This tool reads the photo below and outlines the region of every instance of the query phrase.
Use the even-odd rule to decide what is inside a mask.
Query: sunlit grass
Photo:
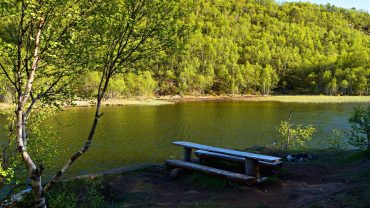
[[[10,109],[13,105],[8,103],[0,103],[0,110]]]
[[[160,105],[173,104],[173,102],[166,101],[162,100],[152,99],[109,99],[103,101],[102,105],[110,106],[110,105],[114,106],[121,105],[147,105],[151,106]],[[93,106],[95,101],[75,101],[73,102],[75,106]]]
[[[269,101],[286,102],[307,103],[370,103],[370,96],[336,96],[310,95],[306,95],[302,96],[298,95],[299,96],[268,96],[258,97],[257,100],[260,101]]]

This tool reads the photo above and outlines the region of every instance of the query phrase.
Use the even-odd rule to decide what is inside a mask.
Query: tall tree
[[[46,207],[41,178],[44,168],[42,164],[37,164],[29,153],[27,148],[28,136],[28,125],[33,125],[27,123],[28,118],[34,111],[35,106],[64,103],[68,89],[67,84],[72,81],[77,73],[76,68],[81,65],[78,60],[79,56],[77,52],[73,50],[74,28],[85,18],[89,15],[90,9],[94,7],[94,2],[81,0],[72,1],[62,0],[25,0],[19,1],[7,0],[2,2],[2,13],[0,17],[1,22],[5,23],[6,32],[1,43],[2,54],[0,62],[0,66],[4,76],[11,85],[15,94],[14,98],[15,108],[15,134],[18,151],[22,158],[28,173],[32,188],[34,199],[35,207]]]

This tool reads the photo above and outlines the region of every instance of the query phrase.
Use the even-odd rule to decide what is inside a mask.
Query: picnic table
[[[183,160],[167,160],[166,165],[175,168],[181,168],[191,170],[199,171],[208,174],[225,177],[232,180],[247,182],[254,182],[258,181],[259,177],[259,165],[270,166],[280,166],[282,163],[281,158],[277,157],[259,154],[228,149],[218,147],[214,147],[190,142],[182,141],[176,141],[172,144],[180,146],[184,148],[184,156]],[[197,150],[194,152],[199,158],[218,159],[225,160],[233,162],[240,163],[244,164],[245,170],[244,174],[237,173],[230,171],[223,170],[199,164],[192,161],[192,154],[193,150]]]

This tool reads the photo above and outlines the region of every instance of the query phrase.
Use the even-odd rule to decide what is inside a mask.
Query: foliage
[[[278,142],[282,148],[293,150],[298,150],[303,149],[306,143],[306,142],[311,141],[313,133],[317,130],[311,125],[309,125],[304,127],[300,124],[293,126],[290,122],[286,121],[281,121],[281,122],[277,130],[279,139]]]
[[[370,105],[366,108],[362,108],[358,106],[359,107],[355,107],[351,116],[348,120],[351,126],[349,143],[355,147],[361,149],[366,149],[370,150]]]
[[[54,115],[57,109],[53,107],[44,106],[41,111],[39,108],[36,109],[37,113],[30,115],[28,122],[29,126],[28,131],[28,150],[33,156],[34,161],[43,165],[43,167],[49,168],[55,159],[59,154],[58,143],[59,145],[59,138],[55,133],[52,127],[48,126],[45,122]],[[11,147],[15,146],[15,141],[11,139],[15,137],[13,127],[15,124],[14,117],[11,116],[11,112],[3,112],[3,116],[7,118],[7,121],[5,130],[9,143],[5,143],[1,144],[2,153],[3,153],[1,160],[0,173],[0,188],[5,184],[8,189],[12,189],[12,194],[22,190],[25,186],[20,186],[21,184],[25,184],[28,182],[27,175],[27,171],[24,167],[16,149]]]
[[[9,184],[13,179],[14,175],[14,169],[11,167],[3,168],[1,161],[0,163],[0,187],[5,184]]]
[[[28,132],[28,151],[33,155],[34,159],[37,163],[41,164],[45,167],[50,167],[54,159],[59,155],[59,151],[58,146],[60,138],[56,135],[52,127],[46,124],[48,119],[53,118],[58,109],[52,106],[40,106],[34,110],[38,113],[31,114],[27,121],[29,125]],[[19,182],[24,180],[24,175],[19,173],[25,173],[23,167],[22,162],[17,154],[16,149],[5,147],[3,145],[13,146],[15,145],[13,140],[10,138],[13,138],[15,133],[13,127],[15,124],[14,117],[11,116],[10,112],[7,113],[3,112],[3,114],[7,119],[7,123],[5,129],[10,143],[8,144],[1,145],[3,151],[6,163],[7,166],[12,166],[17,167],[18,170],[16,179]]]
[[[344,142],[343,140],[344,134],[345,136],[345,131],[341,129],[333,129],[332,132],[332,136],[324,140],[325,144],[326,145],[330,148],[337,149],[346,149],[347,147]]]
[[[346,95],[351,94],[368,95],[370,83],[370,50],[370,39],[368,25],[370,21],[370,14],[360,11],[306,3],[278,3],[272,0],[260,1],[255,0],[226,2],[222,1],[192,1],[180,0],[179,3],[185,15],[173,22],[174,30],[181,31],[181,28],[188,28],[189,35],[185,37],[178,36],[173,42],[173,46],[161,45],[162,51],[122,67],[119,71],[136,71],[134,75],[115,77],[108,97],[147,96],[155,93],[159,95],[176,94],[238,94],[242,93],[269,94],[273,91],[285,92],[289,90],[297,93],[336,94]],[[120,26],[128,19],[125,11],[128,2],[119,0],[101,3],[100,8],[94,12],[88,22],[78,21],[74,30],[69,31],[63,38],[50,43],[52,52],[48,52],[46,61],[56,67],[45,67],[40,75],[46,77],[38,80],[40,86],[53,76],[57,78],[60,73],[56,70],[62,66],[65,73],[64,82],[72,82],[71,77],[80,84],[73,84],[74,94],[81,98],[90,98],[98,92],[92,88],[99,84],[100,75],[94,69],[104,65],[101,58],[109,47],[110,42],[121,30]],[[8,35],[7,29],[13,27],[8,19],[4,19],[1,24],[0,39],[5,64],[11,58],[15,40]],[[76,60],[82,60],[85,65],[84,72],[75,77],[70,70],[78,69]],[[0,89],[3,100],[11,100],[9,85],[4,84]],[[138,24],[131,38],[137,38],[145,25]],[[69,51],[66,61],[74,64],[63,64],[64,54],[51,55],[60,49],[60,54]],[[46,32],[52,32],[51,28],[64,28],[54,21]],[[164,31],[156,37],[170,37]],[[147,42],[149,44],[156,44],[154,39]],[[156,2],[152,2],[153,8],[159,6]],[[136,84],[127,84],[127,79]],[[71,18],[76,17],[76,13],[72,13]],[[159,27],[167,27],[161,22]],[[144,82],[135,81],[144,78]],[[151,76],[143,75],[150,72]],[[122,21],[112,21],[120,18]],[[155,14],[148,13],[148,17]]]
[[[101,192],[102,182],[98,179],[94,179],[92,180],[85,180],[63,183],[58,185],[47,195],[48,199],[49,206],[53,208],[62,208],[67,207],[71,208],[80,207],[96,208],[105,207],[105,203],[104,198]]]
[[[175,42],[175,49],[165,49],[161,63],[155,58],[146,59],[133,66],[138,70],[148,70],[153,71],[152,76],[155,80],[156,86],[154,90],[158,95],[177,94],[192,94],[196,95],[205,94],[269,94],[274,91],[281,92],[306,93],[339,95],[368,95],[370,88],[370,47],[370,40],[369,31],[370,15],[365,12],[349,9],[305,3],[280,3],[270,0],[258,1],[254,0],[218,1],[187,1],[183,0],[179,2],[187,13],[177,23],[176,27],[185,26],[190,28],[191,34],[183,38],[178,38]],[[126,86],[127,90],[132,92],[131,96],[140,95],[131,89],[138,86]]]
[[[91,208],[101,208],[105,206],[104,198],[100,192],[101,186],[101,181],[97,180],[98,181],[93,181],[92,183],[88,184],[87,188],[86,199],[86,207]]]
[[[77,197],[73,192],[69,192],[65,191],[66,192],[60,192],[57,194],[52,195],[48,197],[49,206],[52,208],[74,208],[78,207],[77,204]]]

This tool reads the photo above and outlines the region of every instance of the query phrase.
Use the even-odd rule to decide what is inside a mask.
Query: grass
[[[153,106],[160,105],[173,104],[173,102],[166,101],[162,100],[154,99],[110,99],[103,101],[103,105],[109,106],[111,105],[115,106],[118,105],[144,105]],[[75,106],[90,106],[94,105],[94,102],[96,101],[75,101],[73,102]]]
[[[351,154],[346,158],[342,161],[344,162],[348,164],[349,164],[360,161],[365,159],[370,158],[370,151],[368,150],[364,150],[366,151],[357,151]]]
[[[193,173],[189,176],[187,177],[186,182],[193,185],[199,186],[203,188],[221,190],[225,188],[228,184],[228,180],[220,178],[214,177],[210,177],[200,173],[194,172],[196,173]]]
[[[259,102],[260,101],[273,101],[291,103],[370,103],[370,96],[333,96],[313,95],[297,95],[295,96],[268,96],[258,97]]]
[[[114,106],[133,105],[137,105],[154,106],[172,104],[174,104],[174,102],[156,99],[108,99],[110,100],[105,100],[102,105],[105,106]],[[84,107],[93,106],[95,105],[95,101],[74,101],[72,106],[65,106],[68,107]],[[0,111],[3,110],[7,110],[11,109],[15,105],[8,103],[0,102]]]
[[[9,109],[14,106],[12,104],[0,102],[0,110],[4,110]]]

